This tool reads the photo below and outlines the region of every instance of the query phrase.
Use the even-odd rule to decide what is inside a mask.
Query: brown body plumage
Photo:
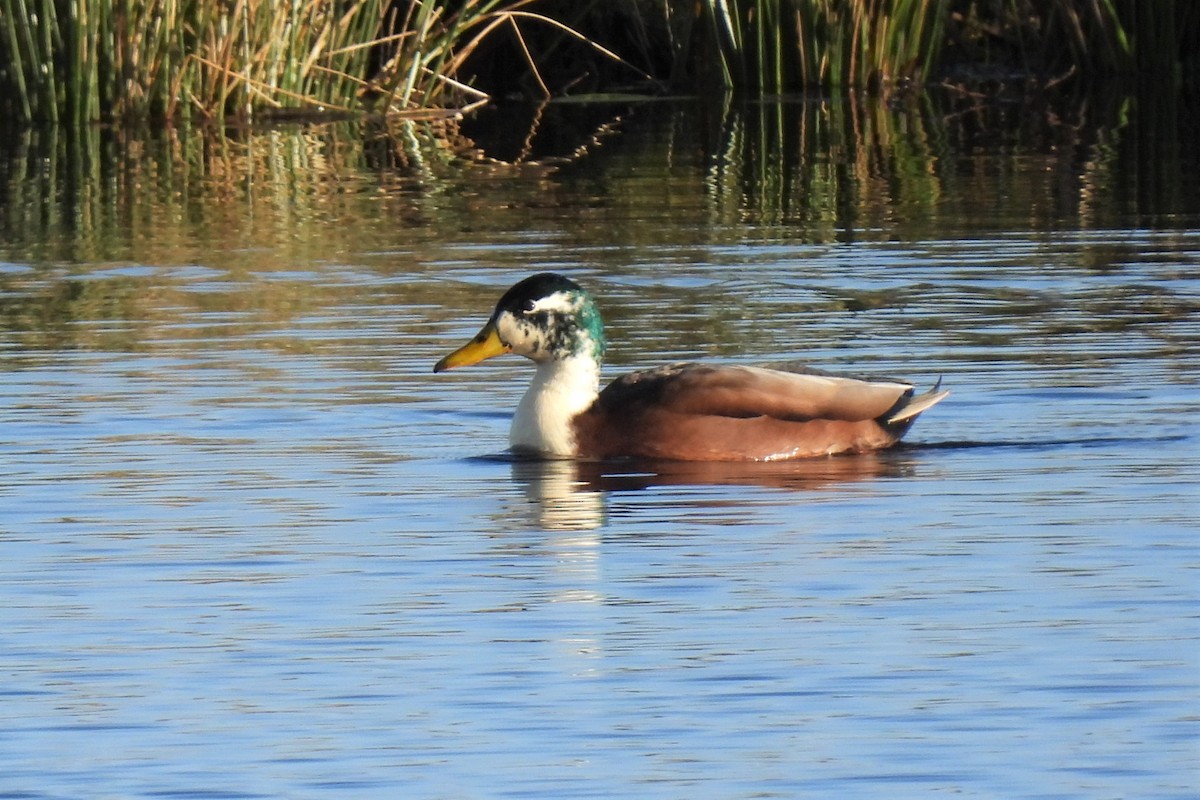
[[[574,418],[579,456],[593,458],[628,456],[690,460],[777,460],[883,449],[897,443],[919,413],[946,395],[936,391],[916,397],[910,385],[888,382],[871,382],[816,373],[736,365],[679,364],[623,375],[604,389],[588,409]]]

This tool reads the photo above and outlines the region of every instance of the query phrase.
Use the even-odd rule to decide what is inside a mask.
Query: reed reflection
[[[772,229],[783,225],[813,241],[847,241],[898,232],[912,238],[944,238],[949,232],[994,227],[1039,229],[1051,225],[1112,226],[1134,215],[1147,224],[1170,227],[1182,223],[1175,213],[1200,214],[1200,191],[1186,199],[1190,157],[1179,148],[1196,124],[1194,113],[1174,97],[1148,91],[1146,97],[1092,94],[1074,96],[1030,95],[995,99],[958,93],[933,91],[890,103],[854,94],[793,102],[731,106],[705,117],[706,186],[716,215],[730,223],[748,221]]]
[[[0,246],[34,262],[124,260],[145,264],[192,263],[212,249],[265,248],[285,259],[310,261],[379,244],[371,232],[400,224],[420,240],[440,241],[448,231],[471,229],[521,230],[530,209],[567,203],[564,188],[587,186],[587,204],[565,215],[564,223],[613,227],[615,211],[629,242],[659,243],[673,234],[662,225],[661,212],[694,195],[706,202],[701,212],[714,230],[749,222],[819,242],[885,235],[937,239],[989,223],[1035,229],[1067,223],[1101,226],[1135,215],[1154,225],[1179,226],[1200,211],[1195,149],[1189,146],[1197,121],[1194,107],[1162,92],[1023,96],[991,99],[933,90],[894,103],[856,94],[770,103],[614,103],[490,108],[462,121],[357,121],[229,131],[21,128],[0,135]],[[645,198],[630,197],[631,180],[645,179]]]

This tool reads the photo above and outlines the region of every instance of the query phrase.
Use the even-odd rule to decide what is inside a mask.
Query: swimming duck
[[[547,458],[607,459],[624,457],[695,461],[782,460],[884,449],[898,442],[919,415],[949,395],[937,387],[917,396],[909,383],[863,380],[826,374],[789,363],[762,366],[679,363],[626,374],[599,390],[600,370],[605,342],[601,317],[590,294],[576,282],[556,273],[540,273],[518,282],[501,297],[487,323],[473,339],[435,364],[434,373],[469,365],[510,352],[533,360],[537,370],[513,417],[509,443],[514,453]]]

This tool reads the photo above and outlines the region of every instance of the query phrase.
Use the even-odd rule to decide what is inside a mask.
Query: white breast
[[[517,407],[510,432],[510,445],[514,450],[552,456],[571,457],[577,453],[572,419],[591,405],[598,393],[598,367],[592,359],[580,357],[539,363],[533,381]]]

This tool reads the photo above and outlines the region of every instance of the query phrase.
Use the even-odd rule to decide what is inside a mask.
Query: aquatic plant
[[[1133,15],[1123,15],[1118,9],[1116,0],[993,0],[989,3],[956,3],[949,19],[947,37],[951,44],[952,60],[970,69],[1001,67],[1054,81],[1071,74],[1094,76],[1118,73],[1129,69],[1132,44],[1128,23],[1137,23]],[[1168,42],[1161,40],[1157,43],[1165,48]]]
[[[724,87],[759,95],[845,87],[880,89],[945,75],[953,65],[958,75],[1025,76],[1046,86],[1070,77],[1091,81],[1117,76],[1132,77],[1165,88],[1200,79],[1200,4],[1186,0],[1164,0],[1150,4],[1136,0],[699,0],[662,0],[663,20],[638,37],[659,41],[658,50],[671,53],[671,62],[665,70],[679,89]],[[643,25],[646,15],[629,15],[630,21]]]
[[[488,97],[476,84],[507,93],[514,88],[546,96],[569,89],[602,90],[655,77],[686,91],[734,90],[759,95],[851,87],[881,90],[930,77],[947,53],[957,61],[1006,64],[1039,76],[1098,75],[1133,72],[1172,84],[1181,73],[1200,74],[1200,59],[1189,45],[1200,35],[1200,5],[1182,0],[1164,0],[1151,11],[1132,0],[650,0],[577,3],[565,0],[298,0],[285,5],[263,0],[0,0],[0,110],[22,119],[81,122],[102,119],[247,119],[274,113],[457,110]],[[636,68],[617,53],[636,54]]]
[[[11,86],[10,101],[18,115],[27,119],[86,121],[108,118],[246,115],[259,108],[350,108],[372,57],[371,49],[388,12],[387,0],[357,0],[341,5],[322,0],[301,0],[282,6],[262,0],[240,0],[236,2],[163,0],[135,3],[112,0],[0,0],[0,82]]]
[[[703,0],[703,17],[715,46],[725,84],[731,88],[748,89],[765,94],[780,93],[810,86],[840,87],[882,85],[909,78],[923,79],[936,58],[941,42],[949,0],[811,0],[795,3],[778,0]]]
[[[457,77],[482,42],[503,33],[518,42],[530,73],[540,82],[537,57],[526,44],[529,28],[547,28],[617,63],[625,63],[615,54],[558,19],[528,10],[534,0],[467,0],[452,4],[430,0],[298,0],[282,6],[269,0],[151,0],[145,3],[109,0],[0,0],[0,91],[0,102],[23,119],[87,121],[120,118],[251,118],[265,113],[395,111],[463,106],[488,97]]]

